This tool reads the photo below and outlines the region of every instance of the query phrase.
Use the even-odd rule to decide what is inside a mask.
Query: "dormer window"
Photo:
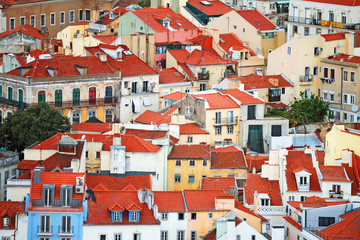
[[[261,199],[261,206],[270,206],[270,199],[264,198],[266,199]]]
[[[139,220],[140,215],[140,211],[129,211],[129,222],[138,222]]]
[[[3,227],[9,226],[10,220],[8,217],[4,217],[3,220]]]
[[[111,221],[114,222],[122,222],[122,211],[111,211]]]
[[[170,24],[170,21],[166,20],[164,20],[163,23],[166,28],[168,28]]]
[[[298,189],[300,191],[309,191],[310,189],[310,177],[311,173],[304,169],[298,169],[294,170],[296,180]]]
[[[123,52],[119,51],[117,53],[117,58],[122,58],[122,53]]]
[[[307,185],[307,177],[300,177],[300,185]]]
[[[44,206],[52,206],[54,201],[55,185],[49,185],[45,184],[47,185],[43,185],[43,198]]]
[[[62,206],[66,207],[70,206],[70,202],[72,198],[73,186],[71,185],[62,185],[61,188],[60,198],[62,203]]]

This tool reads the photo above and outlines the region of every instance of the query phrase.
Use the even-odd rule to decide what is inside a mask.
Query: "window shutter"
[[[115,215],[113,211],[110,212],[111,220],[113,223],[115,220],[115,216],[114,218]]]
[[[140,215],[140,211],[137,211],[137,220],[136,218],[137,222],[139,222]]]
[[[128,221],[131,222],[132,212],[133,211],[128,211]]]
[[[119,213],[119,222],[122,222],[122,216],[123,212],[121,210]]]

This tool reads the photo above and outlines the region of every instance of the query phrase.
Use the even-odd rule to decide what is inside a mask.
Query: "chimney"
[[[258,96],[258,91],[256,90],[253,91],[253,95],[256,99]]]
[[[259,195],[257,191],[255,191],[254,194],[254,204],[253,202],[254,208],[254,213],[257,214],[258,214],[258,209],[259,199]]]
[[[73,160],[72,158],[71,164],[71,168],[77,172],[79,171],[80,165],[80,160],[76,158],[74,158]]]
[[[34,172],[33,183],[36,184],[40,184],[41,182],[41,178],[40,174],[42,171],[43,170],[39,168],[35,168],[33,172]]]
[[[236,239],[235,236],[235,219],[227,219],[227,238],[225,239],[232,240]]]
[[[244,91],[244,84],[239,82],[239,89],[242,91]]]

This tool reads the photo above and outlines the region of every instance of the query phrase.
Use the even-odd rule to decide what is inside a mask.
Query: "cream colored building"
[[[61,39],[63,44],[63,50],[66,55],[73,54],[76,56],[81,54],[76,53],[72,51],[72,47],[76,47],[77,48],[79,43],[72,43],[74,38],[77,39],[81,39],[84,41],[83,37],[84,38],[88,35],[86,31],[85,30],[89,28],[89,23],[83,22],[85,23],[79,23],[70,25],[63,29],[59,32],[57,34],[57,39]]]
[[[252,49],[254,50],[257,55],[260,55],[267,59],[268,53],[274,50],[280,46],[285,43],[285,31],[279,28],[275,25],[267,18],[263,15],[254,9],[252,10],[247,10],[231,11],[225,14],[220,17],[213,20],[208,24],[208,29],[217,29],[221,33],[227,33],[232,32],[238,37]],[[258,19],[255,22],[254,19]]]
[[[98,46],[101,44],[108,44],[117,45],[121,44],[121,38],[118,38],[111,35],[109,36],[103,36],[83,35],[76,35],[72,40],[72,53],[74,56],[83,55],[85,54],[85,48],[87,47],[91,47]],[[104,38],[111,39],[109,42],[109,40],[105,40]]]
[[[340,33],[335,33],[318,36],[301,37],[301,36],[296,37],[287,42],[269,54],[267,71],[267,75],[274,75],[283,74],[294,83],[294,96],[298,98],[301,91],[305,92],[307,97],[312,93],[318,95],[320,94],[321,83],[320,78],[322,71],[320,67],[320,59],[333,55],[337,53],[353,54],[354,48],[354,36],[351,32],[344,35]]]

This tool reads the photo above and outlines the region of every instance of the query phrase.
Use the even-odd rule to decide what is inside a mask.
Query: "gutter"
[[[184,194],[184,190],[181,190],[184,204],[185,210],[187,213],[188,211],[188,210],[185,197]]]

